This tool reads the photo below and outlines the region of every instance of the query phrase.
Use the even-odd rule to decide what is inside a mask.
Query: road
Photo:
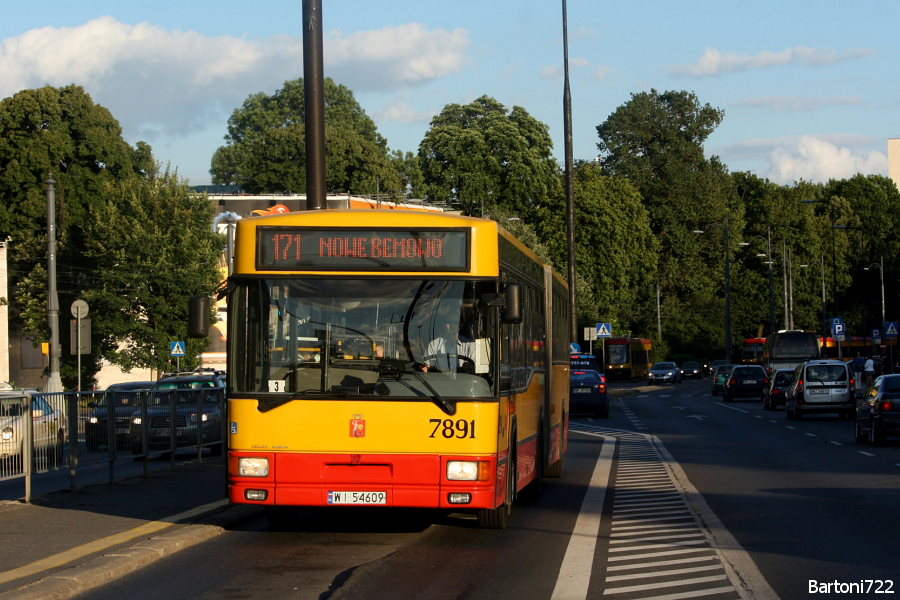
[[[900,482],[900,443],[874,448],[853,442],[853,423],[826,416],[787,421],[782,411],[764,411],[759,401],[725,403],[710,394],[709,379],[660,388],[634,387],[637,394],[614,400],[609,419],[574,418],[564,478],[547,480],[539,502],[515,504],[510,527],[502,531],[480,531],[469,515],[366,511],[304,514],[295,531],[270,532],[262,518],[246,521],[219,536],[88,593],[83,598],[358,598],[605,598],[808,598],[810,581],[860,585],[861,580],[900,581],[900,561],[896,561],[897,512]]]

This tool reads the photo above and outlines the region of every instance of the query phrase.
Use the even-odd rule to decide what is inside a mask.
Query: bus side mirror
[[[504,293],[506,301],[505,306],[502,310],[502,314],[501,319],[504,324],[518,324],[523,321],[522,304],[522,284],[518,282],[509,282],[504,289]]]
[[[189,305],[188,332],[190,337],[195,338],[203,338],[208,337],[209,333],[210,311],[210,298],[206,295],[190,296]]]

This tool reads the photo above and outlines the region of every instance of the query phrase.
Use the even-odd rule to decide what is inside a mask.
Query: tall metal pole
[[[883,256],[881,256],[880,259],[881,293],[881,330],[883,339],[886,339],[885,335],[886,331],[885,306],[884,276],[883,263]]]
[[[828,327],[826,301],[825,278],[824,255],[824,251],[821,254],[821,264],[822,286],[822,298],[823,326],[822,330],[823,344],[823,351],[825,348],[825,340],[828,336]]]
[[[793,329],[790,326],[788,290],[788,277],[787,273],[788,269],[786,255],[787,257],[786,247],[786,243],[783,239],[782,257],[783,267],[783,284],[784,306],[784,328],[787,330]]]
[[[318,210],[327,208],[325,170],[324,84],[322,4],[320,0],[302,0],[303,22],[303,45],[305,121],[306,175],[307,210]]]
[[[792,267],[792,251],[788,251],[788,278],[789,300],[790,329],[794,330],[794,319],[793,296]]]
[[[725,227],[725,272],[726,280],[725,299],[726,303],[725,322],[725,359],[727,364],[731,364],[732,352],[731,312],[731,305],[730,266],[729,226],[729,214],[726,212]]]
[[[562,1],[564,64],[564,130],[566,213],[566,218],[568,241],[568,270],[570,313],[570,341],[575,342],[578,338],[576,313],[576,270],[575,247],[575,222],[573,170],[573,153],[571,99],[569,81],[567,31],[567,21],[566,0]]]
[[[57,290],[56,261],[55,193],[55,181],[52,177],[52,173],[48,173],[48,177],[45,181],[47,188],[46,192],[48,243],[48,327],[50,336],[49,343],[49,376],[45,388],[45,392],[63,392],[63,388],[60,375],[60,359],[61,351],[59,339],[59,306]]]
[[[773,266],[771,250],[771,228],[767,226],[767,256],[769,271],[769,333],[773,333],[775,329],[774,302],[773,271]]]

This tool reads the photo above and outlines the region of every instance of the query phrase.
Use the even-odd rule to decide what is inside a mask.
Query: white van
[[[836,413],[843,418],[849,418],[855,414],[854,382],[853,373],[849,364],[839,360],[810,360],[796,367],[790,388],[786,392],[786,415],[788,419],[800,420],[804,414],[821,413]]]

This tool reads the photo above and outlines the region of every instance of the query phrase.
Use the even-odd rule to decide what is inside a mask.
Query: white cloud
[[[385,104],[378,109],[371,117],[377,122],[396,122],[408,124],[430,123],[431,119],[438,113],[434,111],[415,111],[405,101],[398,101]]]
[[[849,178],[859,173],[887,175],[888,167],[887,154],[871,148],[886,145],[885,138],[877,138],[855,135],[822,135],[818,136],[791,136],[780,138],[747,140],[738,145],[721,148],[716,151],[727,164],[733,162],[751,162],[764,165],[754,170],[756,174],[782,185],[789,185],[801,179],[812,182],[825,182],[831,179]]]
[[[253,92],[272,93],[286,81],[302,76],[302,38],[283,36],[254,40],[224,36],[210,38],[191,31],[168,31],[148,23],[128,25],[108,16],[95,19],[77,27],[36,29],[0,42],[0,97],[10,96],[23,89],[51,85],[59,87],[74,83],[83,86],[96,102],[108,108],[120,122],[129,138],[143,137],[152,143],[159,133],[185,135],[207,128],[212,119],[221,121],[223,128],[228,115]],[[469,40],[465,30],[430,30],[416,23],[343,36],[339,31],[330,32],[323,40],[328,76],[356,91],[393,90],[437,80],[461,69]]]
[[[828,48],[819,49],[803,47],[795,47],[776,52],[763,51],[755,55],[732,53],[723,53],[714,48],[706,48],[701,58],[692,65],[677,65],[665,67],[667,73],[677,76],[704,77],[796,63],[808,66],[822,66],[845,60],[864,58],[871,54],[871,50],[853,49],[840,54]]]
[[[846,96],[831,98],[801,98],[793,96],[784,96],[782,97],[768,97],[750,98],[735,102],[736,106],[747,106],[757,108],[767,108],[777,112],[808,112],[815,111],[823,107],[836,106],[846,106],[855,105],[860,106],[864,104],[861,99],[851,96]]]
[[[591,75],[591,79],[598,81],[603,79],[612,72],[612,68],[605,66],[601,66],[593,71]]]

